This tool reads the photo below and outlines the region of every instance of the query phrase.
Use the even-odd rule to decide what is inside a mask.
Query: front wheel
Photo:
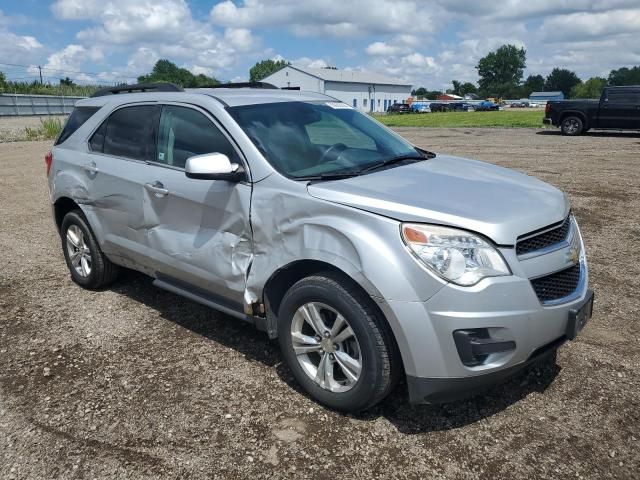
[[[302,279],[293,285],[282,300],[278,317],[279,340],[283,355],[297,381],[313,398],[331,408],[346,411],[360,411],[372,407],[386,397],[393,387],[398,376],[399,361],[396,347],[388,326],[372,303],[371,299],[357,287],[339,276],[329,272]]]
[[[561,127],[561,131],[563,135],[572,136],[577,136],[583,133],[584,128],[584,124],[581,118],[576,116],[568,116],[562,120]]]

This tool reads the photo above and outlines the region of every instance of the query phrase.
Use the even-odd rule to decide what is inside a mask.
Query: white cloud
[[[325,68],[331,65],[327,60],[322,58],[318,58],[314,59],[307,57],[301,57],[295,59],[291,61],[292,64],[298,66],[305,68]]]
[[[31,62],[38,58],[39,54],[43,51],[43,46],[35,37],[27,35],[18,35],[11,32],[8,28],[13,22],[13,17],[7,17],[0,9],[0,59],[6,63],[12,63],[23,64]]]
[[[58,71],[62,72],[67,71],[78,71],[86,60],[97,61],[101,60],[103,56],[101,51],[97,48],[87,49],[80,45],[72,44],[67,46],[63,49],[52,54],[48,58],[45,67],[46,69]]]
[[[153,63],[150,59],[168,58],[176,63],[198,69],[199,72],[223,76],[225,71],[242,61],[242,55],[255,56],[260,47],[260,41],[248,28],[231,26],[223,30],[216,30],[209,22],[195,20],[186,0],[57,0],[50,7],[57,18],[63,20],[85,20],[94,24],[77,33],[78,44],[87,50],[94,46],[109,55],[121,57],[129,53],[129,59],[126,67],[103,75],[135,75],[149,71]],[[78,52],[77,58],[82,58]]]
[[[433,29],[432,12],[439,9],[435,4],[426,10],[423,2],[407,0],[352,0],[347,2],[343,0],[320,0],[305,2],[297,0],[244,0],[239,6],[230,0],[226,0],[214,6],[210,14],[213,23],[227,26],[244,27],[285,26],[297,36],[314,36],[329,35],[335,37],[349,37],[380,33],[396,33],[406,31],[408,22],[419,12],[421,25],[420,29]]]
[[[368,55],[377,56],[387,56],[396,55],[402,51],[401,47],[391,45],[385,42],[379,41],[369,44],[365,50]]]
[[[542,26],[542,32],[545,39],[550,42],[571,41],[598,40],[611,35],[630,34],[636,34],[636,42],[640,41],[640,8],[634,9],[594,13],[583,12],[557,16],[545,19]]]

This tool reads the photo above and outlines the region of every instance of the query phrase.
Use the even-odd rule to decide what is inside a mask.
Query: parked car
[[[403,103],[394,103],[387,108],[387,113],[412,113],[413,111],[411,107],[411,105]]]
[[[431,102],[430,107],[431,112],[445,112],[450,111],[449,105],[445,103],[432,103]]]
[[[116,280],[122,266],[150,275],[155,286],[217,309],[238,320],[249,322],[279,341],[282,354],[296,380],[311,397],[332,408],[353,412],[369,408],[384,399],[404,376],[412,402],[442,402],[462,397],[507,377],[553,352],[566,341],[575,338],[591,315],[593,294],[588,287],[587,261],[581,234],[565,193],[530,176],[490,164],[429,152],[414,146],[367,115],[326,95],[309,92],[230,87],[183,90],[167,84],[115,87],[78,102],[45,162],[50,197],[64,257],[74,283],[99,292]]]
[[[475,107],[472,105],[465,102],[453,102],[455,103],[450,103],[449,102],[448,107],[450,111],[474,111]]]
[[[475,105],[475,110],[478,111],[495,111],[499,110],[499,105],[493,102],[485,100]]]
[[[543,123],[560,127],[562,134],[574,136],[587,132],[590,128],[603,129],[640,130],[640,86],[621,86],[617,87],[606,87],[603,91],[599,100],[574,100],[552,101],[547,102],[545,109],[545,115]]]
[[[421,103],[414,103],[413,102],[412,107],[413,112],[418,113],[430,113],[431,111],[430,106],[429,104]]]
[[[514,102],[509,105],[510,108],[527,108],[529,107],[529,103],[525,102]]]

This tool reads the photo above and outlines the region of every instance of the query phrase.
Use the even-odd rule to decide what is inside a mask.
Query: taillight
[[[53,155],[51,151],[49,151],[45,156],[45,160],[46,172],[47,176],[49,175],[53,160]]]
[[[547,102],[545,106],[545,114],[548,114],[550,112],[551,108],[551,107],[550,103]]]

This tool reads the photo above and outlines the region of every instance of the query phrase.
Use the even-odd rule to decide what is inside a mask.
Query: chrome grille
[[[516,242],[516,253],[518,256],[549,247],[559,243],[565,240],[569,233],[571,221],[571,216],[569,215],[566,219],[555,227],[551,226],[545,228],[543,232],[538,234],[534,232],[524,235],[519,238],[524,237]]]

